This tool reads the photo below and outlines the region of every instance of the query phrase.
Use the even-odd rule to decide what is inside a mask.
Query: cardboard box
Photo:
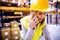
[[[11,28],[12,36],[12,40],[20,40],[20,30],[17,26],[17,28]]]
[[[10,28],[9,27],[7,28],[2,28],[1,30],[2,40],[11,40],[10,32]]]
[[[10,21],[11,28],[15,28],[20,26],[19,25],[18,22],[14,21],[12,21],[11,23]]]

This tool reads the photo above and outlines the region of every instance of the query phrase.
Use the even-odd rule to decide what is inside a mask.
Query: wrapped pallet
[[[14,21],[12,22],[10,22],[11,28],[15,28],[20,26],[19,25],[18,22]]]
[[[20,7],[24,7],[24,0],[20,0]]]
[[[1,30],[2,40],[11,40],[10,32],[10,28],[9,27],[7,28],[2,28]]]
[[[20,30],[17,26],[17,28],[11,28],[12,35],[10,36],[12,36],[12,40],[20,40]]]
[[[56,12],[54,11],[52,11],[52,24],[56,24]]]
[[[57,19],[59,25],[60,23],[60,14],[58,14],[58,19],[57,17],[58,21]]]
[[[25,6],[25,7],[29,7],[29,0],[24,0]]]

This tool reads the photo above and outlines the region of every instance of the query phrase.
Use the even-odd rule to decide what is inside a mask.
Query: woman
[[[43,12],[36,11],[32,11],[29,16],[27,16],[21,19],[22,27],[23,36],[24,40],[34,40],[36,37],[36,40],[40,38],[42,33],[42,29],[44,28],[45,24],[45,13]],[[43,37],[42,40],[44,39]],[[34,37],[33,35],[34,33]],[[24,26],[25,26],[25,27],[24,28]]]
[[[31,4],[30,8],[31,12],[30,10],[30,15],[25,17],[20,20],[22,28],[22,33],[23,31],[22,35],[23,33],[23,39],[26,40],[42,40],[40,39],[44,40],[44,36],[42,36],[42,32],[45,25],[45,11],[49,8],[48,4],[48,0],[31,0]],[[44,4],[42,7],[43,2]]]

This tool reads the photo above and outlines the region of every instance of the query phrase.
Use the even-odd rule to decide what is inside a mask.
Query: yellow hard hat
[[[48,0],[31,0],[30,10],[42,11],[45,12],[49,7]]]

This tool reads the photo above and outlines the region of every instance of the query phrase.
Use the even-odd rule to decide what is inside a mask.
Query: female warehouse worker
[[[48,8],[49,8],[48,4],[48,0],[31,0],[31,4],[30,11],[31,9],[30,14],[30,15],[25,17],[20,20],[21,22],[22,29],[23,39],[26,40],[42,40],[40,39],[44,40],[44,37],[42,35],[42,31],[45,25],[45,13]],[[43,4],[43,5],[42,6],[42,4]]]

